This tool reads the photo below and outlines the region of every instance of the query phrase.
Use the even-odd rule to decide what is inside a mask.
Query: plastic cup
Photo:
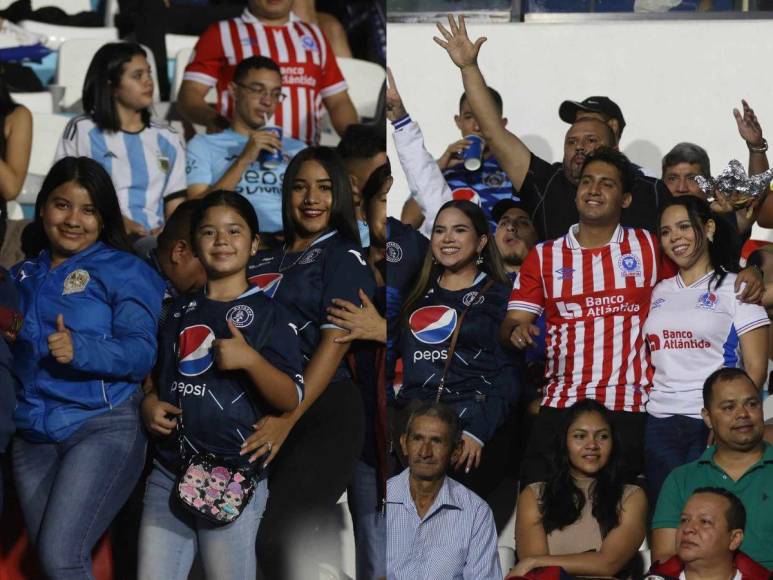
[[[260,153],[258,159],[262,167],[266,169],[275,169],[281,165],[283,161],[283,157],[281,149],[273,153],[263,150]],[[281,127],[273,126],[265,126],[260,130],[273,132],[281,142],[283,132]]]

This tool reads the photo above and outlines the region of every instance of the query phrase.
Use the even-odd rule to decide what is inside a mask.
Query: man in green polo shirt
[[[653,560],[665,561],[676,553],[676,534],[684,505],[695,489],[703,487],[720,487],[732,492],[742,501],[748,515],[746,530],[741,550],[755,560],[769,569],[773,569],[773,446],[763,441],[764,426],[761,400],[758,391],[750,377],[742,369],[724,368],[712,373],[705,382],[703,390],[704,408],[702,412],[703,419],[714,434],[715,445],[708,448],[698,460],[674,469],[666,480],[660,493],[652,523],[653,532],[652,551]]]

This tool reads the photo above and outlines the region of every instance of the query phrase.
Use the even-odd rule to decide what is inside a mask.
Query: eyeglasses
[[[253,86],[235,82],[236,85],[244,89],[253,97],[260,99],[262,99],[267,96],[271,98],[271,100],[279,103],[283,102],[286,96],[280,89],[269,92],[266,87],[260,84]]]

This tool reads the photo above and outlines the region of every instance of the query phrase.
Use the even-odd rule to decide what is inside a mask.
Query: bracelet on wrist
[[[747,142],[747,146],[750,152],[755,152],[762,153],[768,151],[768,145],[767,141],[763,137],[761,145],[753,145]]]

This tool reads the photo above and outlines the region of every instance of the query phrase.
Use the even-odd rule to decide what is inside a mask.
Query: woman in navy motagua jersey
[[[25,323],[14,345],[14,369],[23,387],[18,391],[15,418],[18,432],[13,442],[13,469],[19,499],[32,543],[36,546],[46,578],[92,578],[91,551],[132,491],[144,464],[146,440],[138,411],[142,393],[138,385],[155,361],[157,322],[164,290],[163,281],[148,265],[132,254],[122,223],[120,208],[110,176],[97,162],[85,157],[58,160],[45,179],[35,205],[34,239],[44,247],[38,256],[16,265],[12,272],[18,291]]]
[[[462,446],[454,464],[459,478],[475,491],[481,488],[473,480],[485,454],[484,447],[507,416],[508,405],[517,398],[517,384],[511,359],[506,356],[498,341],[497,330],[505,314],[510,285],[484,214],[476,204],[465,200],[452,200],[442,206],[433,225],[430,247],[413,288],[404,301],[401,314],[398,351],[403,361],[403,383],[394,403],[398,409],[408,410],[412,402],[439,399],[455,409],[464,426]],[[455,330],[458,336],[453,355],[449,352]],[[405,425],[396,425],[398,432]]]
[[[351,479],[363,446],[364,412],[360,394],[344,361],[349,345],[335,341],[348,333],[327,320],[327,311],[335,299],[343,299],[357,306],[361,304],[360,289],[372,298],[375,285],[372,273],[365,260],[354,215],[353,202],[348,176],[336,151],[326,147],[312,147],[298,153],[288,167],[283,184],[283,219],[285,242],[281,248],[260,252],[252,260],[249,272],[251,282],[290,310],[298,333],[304,358],[305,399],[296,410],[281,417],[269,417],[259,423],[256,433],[249,439],[248,448],[261,453],[270,450],[269,460],[274,462],[270,483],[271,495],[259,536],[261,563],[267,578],[310,577],[312,573],[301,570],[306,562],[316,568],[314,552],[329,536],[322,524]]]

